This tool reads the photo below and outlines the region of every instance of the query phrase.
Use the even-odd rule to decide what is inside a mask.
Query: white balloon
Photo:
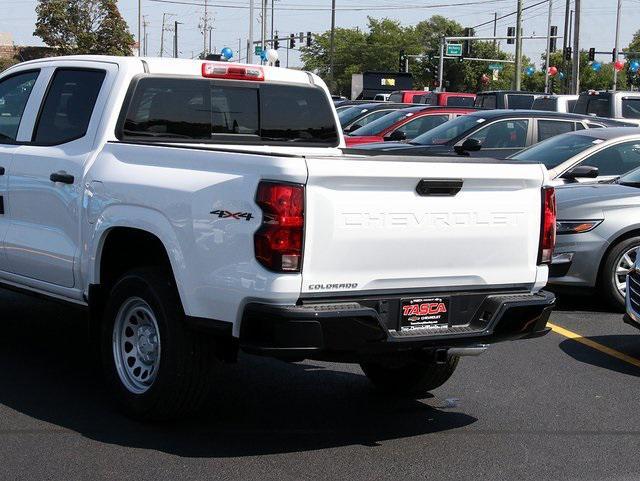
[[[277,50],[273,49],[268,49],[267,52],[267,58],[269,63],[271,64],[275,64],[275,63],[278,59],[278,54]]]

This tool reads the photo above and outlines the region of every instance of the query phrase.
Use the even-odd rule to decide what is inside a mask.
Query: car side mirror
[[[596,167],[586,165],[582,165],[573,168],[564,173],[561,177],[562,179],[571,180],[575,180],[579,178],[597,178],[599,174],[599,169]]]
[[[402,141],[406,140],[406,134],[404,131],[400,130],[395,130],[389,135],[384,138],[385,141]]]
[[[455,145],[454,149],[456,153],[461,154],[478,151],[482,149],[482,144],[480,140],[473,138],[468,138],[460,145]]]

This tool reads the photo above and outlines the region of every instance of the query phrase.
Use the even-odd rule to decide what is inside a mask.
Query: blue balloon
[[[595,61],[591,64],[591,67],[594,72],[598,72],[601,70],[602,66],[603,65],[599,62]]]
[[[563,72],[559,72],[557,76],[559,80],[563,80],[565,77],[564,73]]]
[[[629,65],[629,69],[634,73],[636,73],[640,68],[640,62],[637,60],[632,60]]]
[[[262,50],[260,54],[260,58],[265,61],[268,59],[267,51],[266,50]]]
[[[530,77],[535,74],[536,68],[532,66],[530,66],[525,69],[525,74]]]
[[[233,56],[233,52],[231,48],[227,47],[226,47],[221,50],[221,54],[224,58],[228,60],[232,58]]]

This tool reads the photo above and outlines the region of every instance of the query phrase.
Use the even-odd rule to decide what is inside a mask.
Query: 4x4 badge
[[[244,218],[246,221],[250,221],[253,216],[253,214],[249,212],[236,212],[234,213],[229,211],[223,210],[214,210],[209,213],[213,215],[217,215],[220,218],[226,218],[234,220],[240,220]]]

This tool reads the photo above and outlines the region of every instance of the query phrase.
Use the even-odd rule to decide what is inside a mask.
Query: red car
[[[420,106],[403,109],[392,112],[346,135],[345,139],[347,147],[376,142],[410,140],[455,117],[475,111],[475,109],[438,107],[424,107]]]
[[[413,103],[417,103],[435,106],[441,106],[465,108],[474,106],[476,95],[471,93],[451,92],[438,92],[419,90],[407,90],[403,91],[397,91],[390,93],[389,102]]]

